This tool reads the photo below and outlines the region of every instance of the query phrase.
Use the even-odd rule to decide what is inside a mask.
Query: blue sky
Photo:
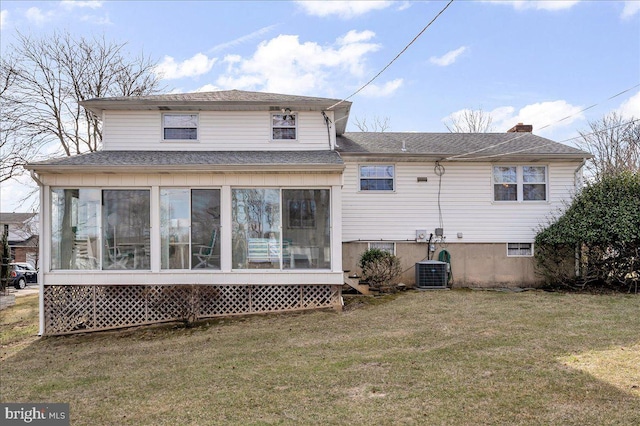
[[[534,125],[534,133],[562,142],[588,127],[588,122],[615,110],[627,117],[640,115],[640,1],[456,1],[378,78],[351,99],[353,106],[347,131],[357,131],[353,119],[388,119],[391,131],[447,132],[444,121],[465,109],[481,109],[492,114],[495,131],[505,131],[518,122]],[[38,2],[1,0],[1,52],[8,52],[16,31],[41,37],[61,29],[79,36],[99,36],[115,42],[126,42],[131,55],[143,51],[159,61],[158,71],[168,92],[239,89],[338,98],[348,97],[379,72],[447,5],[444,1],[415,2],[357,1],[294,2],[152,1],[54,1]],[[25,210],[9,203],[14,184],[2,187],[2,211]],[[619,97],[609,98],[633,87]]]

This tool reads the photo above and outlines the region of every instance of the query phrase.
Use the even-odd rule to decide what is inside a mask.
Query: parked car
[[[24,289],[28,284],[37,283],[37,270],[33,266],[28,263],[10,263],[10,284],[12,285],[17,289]]]

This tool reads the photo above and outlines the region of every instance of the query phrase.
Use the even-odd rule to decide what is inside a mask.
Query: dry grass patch
[[[406,292],[393,298],[375,299],[376,305],[362,303],[342,313],[328,311],[213,321],[190,329],[172,326],[39,339],[8,359],[11,369],[3,368],[0,394],[3,401],[41,401],[70,402],[73,425],[118,424],[147,425],[262,424],[470,424],[574,425],[595,424],[640,424],[640,396],[611,379],[615,366],[600,373],[577,368],[564,358],[586,355],[610,360],[612,348],[637,348],[640,343],[640,296],[556,294],[540,292],[510,293],[463,291],[440,292]],[[628,363],[625,368],[636,375],[640,366]]]
[[[38,295],[16,297],[16,304],[9,308],[0,311],[0,360],[4,361],[11,355],[15,353],[28,344],[36,340],[38,331]]]
[[[561,362],[570,367],[589,374],[604,382],[608,383],[625,392],[629,392],[640,398],[640,344],[628,347],[618,347],[596,351],[588,351],[583,353],[566,356],[559,359]]]

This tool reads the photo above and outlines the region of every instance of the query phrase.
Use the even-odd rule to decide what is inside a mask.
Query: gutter
[[[29,168],[33,171],[51,173],[102,173],[107,174],[130,173],[211,173],[247,173],[264,172],[281,174],[296,173],[339,173],[343,172],[345,168],[345,164],[280,164],[275,166],[270,164],[217,165],[195,165],[191,164],[169,165],[138,165],[132,164],[129,165],[33,165]]]
[[[585,165],[588,159],[583,157],[581,164],[575,169],[574,174],[574,190],[576,195],[580,189],[579,187],[582,181],[582,174],[578,178],[578,174]],[[575,246],[574,257],[574,273],[576,277],[579,277],[581,272],[580,264],[581,252],[579,244]]]
[[[579,184],[580,184],[581,179],[578,178],[578,173],[585,165],[588,159],[587,158],[583,158],[581,164],[575,169],[574,174],[574,188],[577,194]]]
[[[37,275],[39,290],[39,330],[38,335],[41,336],[44,334],[45,323],[44,316],[44,269],[42,263],[45,258],[44,253],[44,244],[43,246],[42,241],[44,226],[44,215],[42,211],[44,204],[44,183],[39,178],[37,174],[33,169],[30,173],[31,178],[38,184],[39,192],[39,196],[40,212],[38,220],[38,224],[39,228],[38,233],[38,264],[39,262]]]

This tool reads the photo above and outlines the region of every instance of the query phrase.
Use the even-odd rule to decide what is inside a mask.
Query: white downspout
[[[581,171],[587,162],[587,158],[583,158],[581,164],[575,169],[574,174],[574,189],[575,195],[577,195],[582,185],[582,179],[583,175]],[[579,246],[576,246],[574,253],[574,273],[576,277],[580,277],[580,255],[581,251]]]

